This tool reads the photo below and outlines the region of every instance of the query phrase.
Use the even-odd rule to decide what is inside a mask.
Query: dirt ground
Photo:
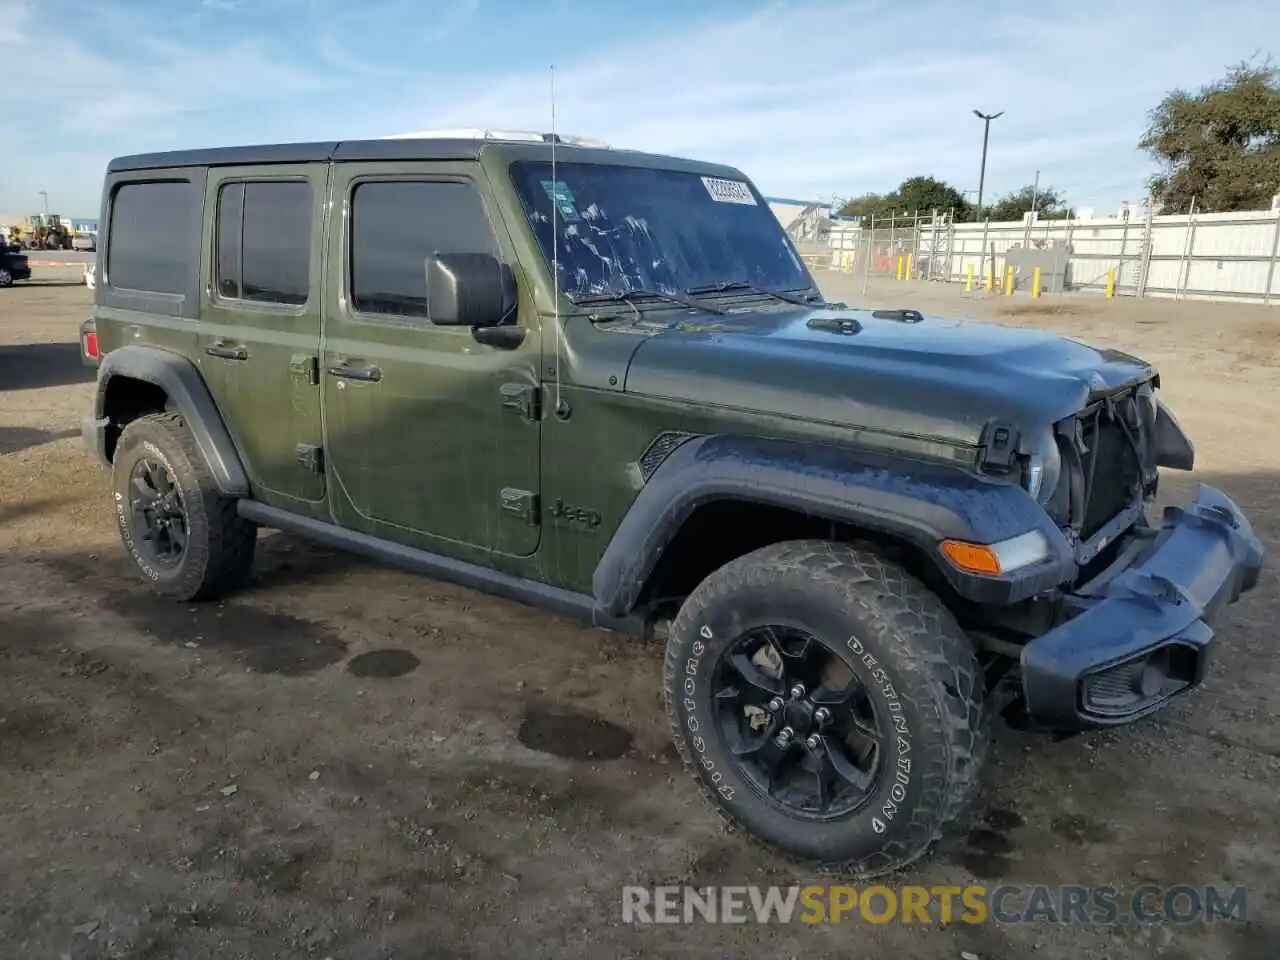
[[[77,427],[91,397],[91,373],[78,365],[77,328],[91,301],[72,270],[43,269],[40,282],[0,292],[0,958],[253,958],[604,957],[668,956],[942,958],[1275,958],[1280,948],[1280,669],[1275,652],[1280,548],[1280,417],[1270,411],[1280,389],[1280,309],[1091,298],[999,299],[925,285],[877,281],[863,299],[860,279],[824,274],[832,297],[1036,325],[1142,353],[1161,366],[1165,395],[1199,448],[1196,474],[1167,477],[1164,497],[1185,500],[1198,480],[1220,485],[1247,510],[1271,552],[1261,583],[1221,623],[1215,662],[1205,688],[1157,717],[1124,730],[1056,742],[999,728],[974,825],[905,880],[928,885],[981,883],[1248,886],[1248,921],[1185,926],[911,925],[623,925],[620,898],[624,884],[804,884],[814,877],[728,834],[672,758],[660,699],[661,651],[452,586],[401,574],[281,535],[263,535],[255,587],[224,604],[185,606],[150,601],[119,545],[108,509],[106,476],[81,446]]]

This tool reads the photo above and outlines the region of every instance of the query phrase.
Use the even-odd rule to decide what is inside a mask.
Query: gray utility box
[[[1010,247],[1005,253],[1005,265],[1014,269],[1014,289],[1030,291],[1035,268],[1040,267],[1041,293],[1061,293],[1066,289],[1068,278],[1069,247],[1064,243],[1056,241],[1043,247],[1024,247],[1020,244]]]

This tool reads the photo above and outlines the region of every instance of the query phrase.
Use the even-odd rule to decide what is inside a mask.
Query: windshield
[[[727,282],[744,282],[770,290],[808,289],[812,282],[772,211],[746,181],[718,179],[680,171],[603,164],[557,163],[554,182],[549,162],[517,162],[511,166],[514,185],[549,266],[553,262],[552,219],[555,204],[555,227],[558,232],[559,288],[572,297],[614,295],[640,290],[675,293]]]

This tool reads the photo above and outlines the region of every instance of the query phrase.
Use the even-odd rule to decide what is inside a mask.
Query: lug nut
[[[812,734],[805,741],[807,747],[812,750],[815,750],[819,748],[822,742],[820,736],[816,734]]]
[[[779,697],[774,697],[768,704],[769,711],[776,712],[782,709],[785,705],[783,700]]]
[[[819,707],[814,714],[814,719],[819,725],[827,723],[830,719],[830,713],[828,709],[824,707]]]
[[[776,738],[779,743],[783,745],[790,743],[794,736],[793,728],[786,726],[779,731]]]
[[[805,696],[805,689],[803,685],[798,683],[791,688],[790,695],[793,699],[799,699]]]

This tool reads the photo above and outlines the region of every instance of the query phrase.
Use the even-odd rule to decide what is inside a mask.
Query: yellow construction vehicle
[[[27,228],[22,237],[23,246],[28,249],[47,250],[67,250],[72,248],[71,232],[61,216],[56,214],[32,214],[27,219]]]

